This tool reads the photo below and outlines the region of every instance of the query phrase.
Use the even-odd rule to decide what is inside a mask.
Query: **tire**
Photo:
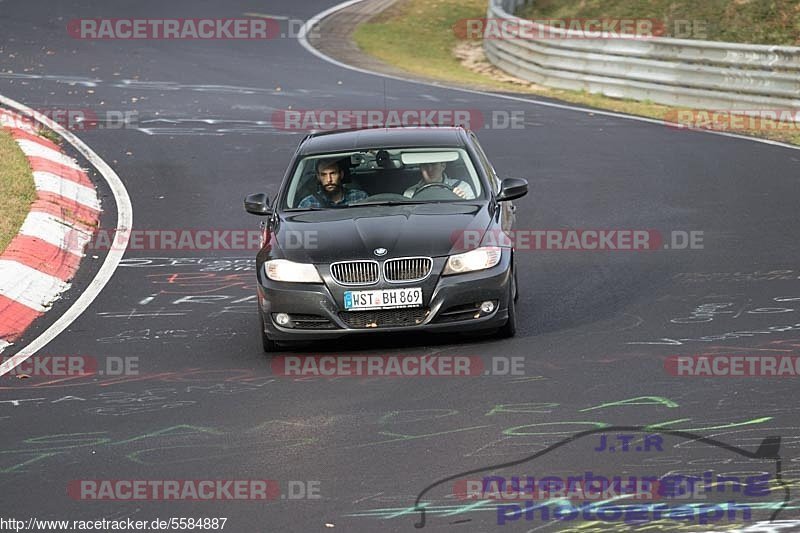
[[[511,338],[515,336],[516,332],[516,314],[515,310],[516,304],[515,304],[518,294],[516,283],[516,272],[511,277],[511,281],[509,289],[508,306],[508,318],[506,323],[498,330],[498,338]]]
[[[277,343],[269,338],[266,333],[265,328],[264,318],[262,313],[259,309],[259,319],[261,334],[263,349],[265,353],[272,353],[278,351],[278,347]]]

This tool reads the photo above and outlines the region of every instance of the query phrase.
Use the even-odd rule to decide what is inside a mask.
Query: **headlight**
[[[495,266],[500,262],[502,252],[500,247],[483,247],[464,253],[450,256],[443,271],[443,275],[457,274],[487,269]]]
[[[271,280],[287,282],[312,283],[322,283],[322,280],[313,264],[296,263],[291,261],[281,259],[266,261],[264,268],[267,276]]]

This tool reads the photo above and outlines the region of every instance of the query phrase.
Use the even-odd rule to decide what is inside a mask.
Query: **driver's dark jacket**
[[[297,208],[322,207],[332,207],[349,205],[350,203],[362,200],[368,197],[367,192],[357,189],[351,189],[345,188],[342,200],[338,202],[333,202],[321,188],[318,188],[316,192],[302,199]]]

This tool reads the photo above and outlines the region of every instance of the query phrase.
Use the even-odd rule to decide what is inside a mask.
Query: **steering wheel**
[[[415,197],[424,190],[429,189],[435,187],[439,187],[444,188],[453,193],[453,188],[445,183],[441,182],[434,182],[432,183],[428,183],[416,190],[413,196]]]

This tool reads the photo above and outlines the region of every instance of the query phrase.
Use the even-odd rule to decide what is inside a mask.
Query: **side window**
[[[473,142],[479,157],[481,164],[489,178],[490,184],[495,193],[499,193],[499,183],[496,172],[487,157],[476,137],[471,131],[470,136]]]

